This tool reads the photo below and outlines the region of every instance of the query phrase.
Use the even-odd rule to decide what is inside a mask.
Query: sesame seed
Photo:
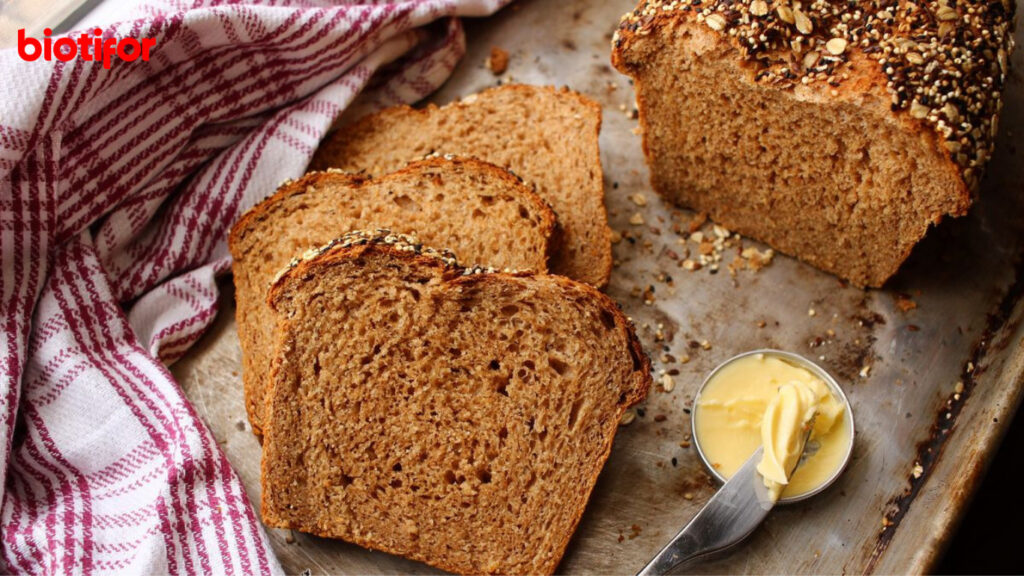
[[[636,413],[631,410],[627,410],[623,415],[620,420],[620,426],[627,426],[633,422],[636,417]]]

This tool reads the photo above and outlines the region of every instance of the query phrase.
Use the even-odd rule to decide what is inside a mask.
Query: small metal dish
[[[828,372],[815,363],[797,354],[773,349],[761,349],[743,353],[732,357],[718,365],[703,381],[693,401],[692,416],[692,436],[698,453],[707,470],[722,484],[728,479],[713,467],[702,447],[697,424],[700,417],[700,399],[705,387],[718,372],[735,361],[754,355],[771,356],[807,370],[823,381],[842,402],[845,409],[845,417],[849,418],[849,437],[848,448],[842,463],[829,478],[813,489],[799,495],[785,496],[779,499],[778,504],[787,504],[802,501],[824,491],[842,474],[849,462],[852,455],[855,436],[855,427],[853,410],[848,398],[836,381]]]

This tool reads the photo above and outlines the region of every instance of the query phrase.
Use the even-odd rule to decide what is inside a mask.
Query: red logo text
[[[26,61],[35,61],[41,57],[46,61],[52,61],[53,58],[65,62],[78,58],[88,61],[101,61],[104,69],[110,69],[112,59],[116,57],[123,61],[130,62],[140,59],[148,62],[150,58],[150,49],[156,45],[155,39],[145,38],[139,40],[132,38],[103,38],[101,29],[97,28],[93,30],[92,35],[83,32],[76,40],[69,36],[62,36],[55,39],[51,38],[52,30],[46,27],[43,40],[27,37],[24,28],[18,31],[17,51],[20,57]]]

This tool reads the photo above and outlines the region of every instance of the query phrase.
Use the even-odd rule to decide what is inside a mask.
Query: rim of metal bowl
[[[721,484],[728,480],[712,466],[701,445],[696,424],[699,417],[699,402],[705,387],[720,370],[732,363],[743,358],[754,355],[774,356],[806,369],[822,380],[843,403],[850,422],[849,444],[841,466],[828,478],[815,488],[802,494],[780,498],[777,504],[787,504],[802,501],[820,493],[833,484],[847,467],[852,456],[856,433],[854,414],[848,398],[833,376],[816,363],[798,354],[776,349],[758,349],[736,355],[722,362],[705,377],[698,390],[693,402],[692,417],[692,437],[699,456],[705,467]]]

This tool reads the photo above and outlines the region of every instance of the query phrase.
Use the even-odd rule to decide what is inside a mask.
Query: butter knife
[[[716,493],[689,523],[639,572],[638,576],[661,575],[694,561],[725,550],[739,543],[752,533],[775,505],[757,469],[764,448],[759,448],[744,464]]]

